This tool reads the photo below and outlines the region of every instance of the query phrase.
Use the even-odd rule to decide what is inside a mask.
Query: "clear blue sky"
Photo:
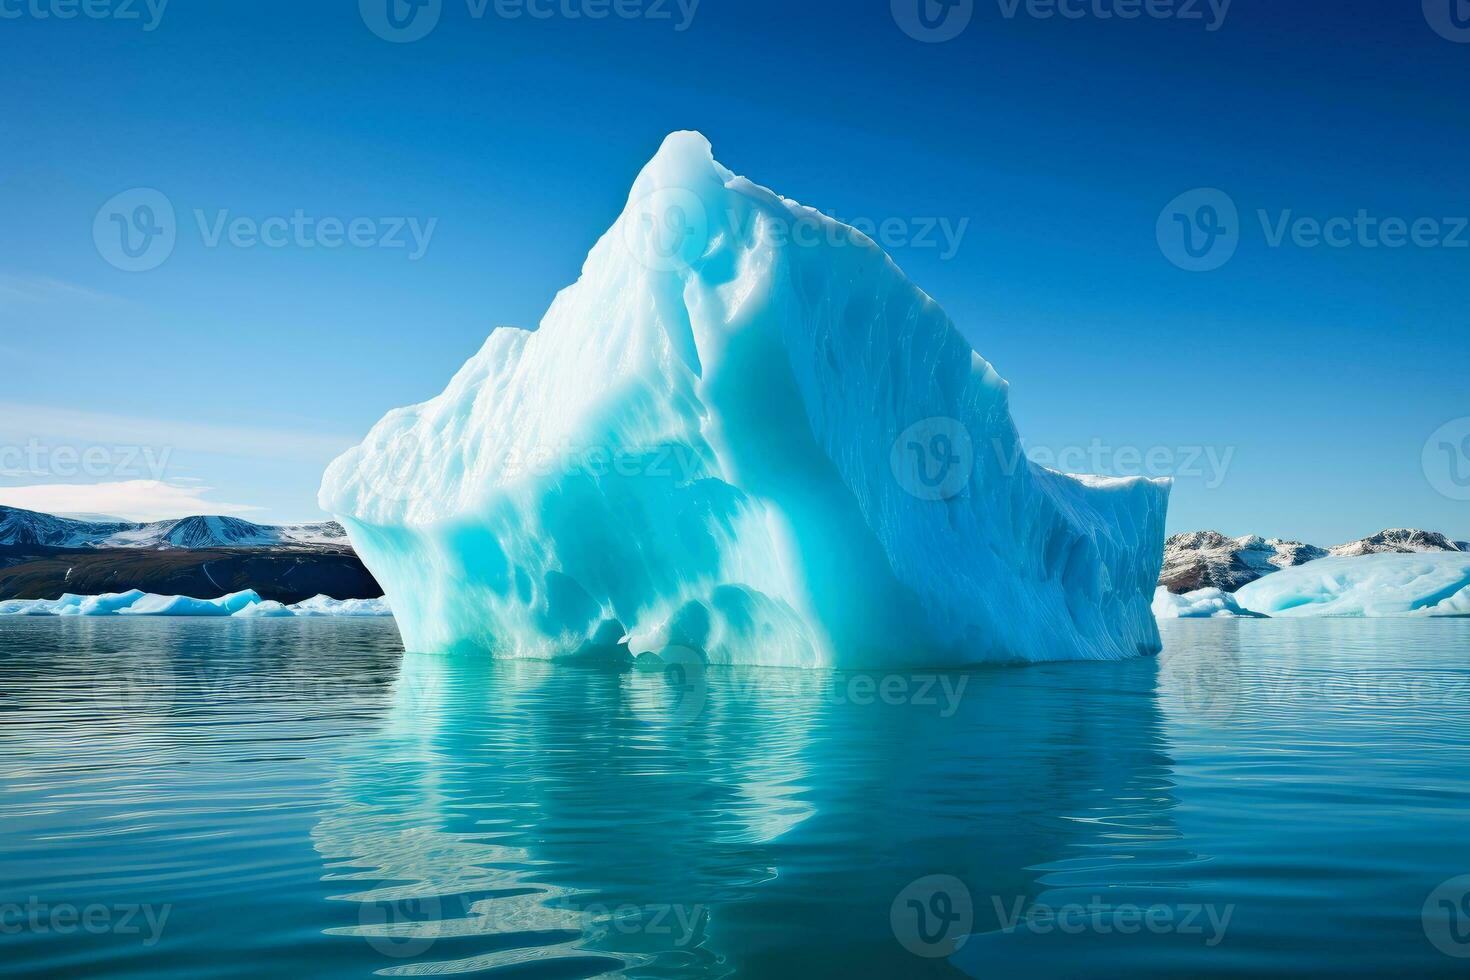
[[[497,323],[534,324],[620,209],[634,175],[670,130],[700,129],[732,170],[845,220],[898,218],[915,236],[929,218],[968,223],[956,251],[910,243],[891,251],[1011,383],[1017,423],[1035,453],[1084,450],[1063,463],[1129,470],[1111,450],[1162,448],[1182,468],[1198,446],[1214,450],[1178,482],[1169,526],[1278,534],[1331,544],[1391,525],[1427,526],[1470,539],[1470,505],[1438,491],[1420,456],[1433,431],[1470,413],[1470,248],[1272,246],[1256,215],[1446,219],[1470,214],[1470,47],[1435,33],[1418,2],[1237,0],[1221,24],[1201,0],[1203,20],[1102,18],[1114,0],[1088,0],[1081,18],[1006,16],[1010,0],[976,0],[968,27],[943,44],[911,38],[888,0],[702,0],[688,24],[676,0],[623,0],[661,18],[567,18],[599,0],[541,0],[552,18],[472,16],[478,0],[445,0],[434,31],[410,44],[376,37],[354,2],[169,3],[151,31],[145,2],[130,4],[141,20],[51,17],[67,0],[0,0],[1,145],[0,438],[33,451],[0,485],[108,482],[160,474],[195,510],[237,509],[258,520],[315,519],[318,476],[335,449],[358,439],[386,409],[432,396]],[[398,217],[437,222],[421,259],[394,248],[209,247],[193,213],[208,217]],[[139,187],[159,190],[177,211],[177,243],[167,261],[148,272],[121,272],[94,245],[94,218],[113,195]],[[1222,189],[1239,209],[1236,254],[1214,272],[1184,272],[1166,257],[1155,228],[1172,198],[1197,187]],[[79,471],[55,446],[106,446],[112,462]],[[134,441],[168,457],[157,474],[123,458]]]

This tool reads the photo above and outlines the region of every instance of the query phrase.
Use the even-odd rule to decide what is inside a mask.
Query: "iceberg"
[[[91,617],[112,615],[132,606],[146,596],[142,591],[134,589],[121,593],[112,593],[86,597],[67,594],[60,601],[61,607],[58,614],[65,616],[75,615]]]
[[[117,615],[132,616],[161,616],[174,617],[229,616],[248,606],[259,603],[262,599],[254,590],[244,590],[211,600],[204,600],[181,596],[146,595],[126,607],[117,610]]]
[[[6,600],[0,602],[0,616],[28,616],[59,615],[62,608],[59,604],[59,600]]]
[[[121,593],[112,593],[94,596],[66,594],[55,600],[7,600],[0,603],[0,615],[32,615],[79,616],[90,617],[111,615],[144,597],[145,593],[137,590]]]
[[[1170,593],[1166,587],[1161,586],[1155,592],[1152,607],[1153,614],[1158,619],[1207,618],[1264,618],[1259,614],[1241,608],[1233,595],[1212,587],[1197,590],[1181,595]]]
[[[337,600],[324,595],[319,595],[287,607],[293,615],[300,617],[388,617],[394,615],[387,598]]]
[[[335,617],[355,618],[392,616],[392,611],[385,599],[359,599],[337,600],[324,595],[320,595],[289,606],[271,600],[247,606],[232,615],[247,618],[302,618]]]
[[[295,616],[294,611],[288,606],[278,601],[268,600],[247,605],[231,614],[235,618],[291,618]]]
[[[1470,554],[1450,552],[1413,554],[1388,553],[1325,558],[1279,572],[1246,585],[1235,594],[1235,601],[1243,608],[1274,617],[1336,616],[1341,617],[1470,616]]]
[[[1009,411],[1007,383],[968,343],[936,303],[863,234],[746,180],[717,163],[699,133],[675,133],[638,176],[622,215],[590,251],[577,282],[559,294],[536,330],[498,327],[437,398],[391,412],[326,471],[319,500],[346,527],[354,548],[388,594],[407,647],[421,654],[475,649],[495,656],[535,658],[689,649],[707,662],[831,667],[1126,658],[1160,648],[1150,603],[1162,560],[1168,481],[1069,476],[1028,462]]]

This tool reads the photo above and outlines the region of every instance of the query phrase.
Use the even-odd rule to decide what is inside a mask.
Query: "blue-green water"
[[[255,976],[492,975],[499,977],[950,976],[1466,975],[1469,961],[1470,859],[1470,621],[1208,621],[1167,623],[1165,655],[1123,664],[1069,664],[948,674],[706,670],[667,674],[403,656],[391,621],[46,620],[0,620],[0,962],[9,975]]]

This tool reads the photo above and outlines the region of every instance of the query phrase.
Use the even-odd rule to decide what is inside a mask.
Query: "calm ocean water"
[[[1167,623],[1164,656],[1120,664],[870,674],[683,669],[669,674],[403,655],[391,621],[43,620],[0,620],[0,960],[7,975],[251,976],[488,975],[503,977],[936,976],[1466,975],[1470,970],[1470,876],[1470,823],[1470,621],[1189,621]]]

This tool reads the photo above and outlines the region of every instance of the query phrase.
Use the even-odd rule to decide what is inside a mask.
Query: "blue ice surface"
[[[136,590],[126,592],[89,596],[66,594],[55,600],[0,600],[0,616],[36,616],[89,617],[112,616],[284,618],[291,617],[385,617],[393,615],[385,598],[339,600],[321,595],[290,605],[264,600],[254,590],[246,590],[211,599],[151,594]]]
[[[1242,608],[1274,617],[1335,616],[1339,617],[1470,616],[1470,554],[1448,552],[1408,554],[1393,553],[1321,559],[1277,572],[1244,586],[1234,596]]]

